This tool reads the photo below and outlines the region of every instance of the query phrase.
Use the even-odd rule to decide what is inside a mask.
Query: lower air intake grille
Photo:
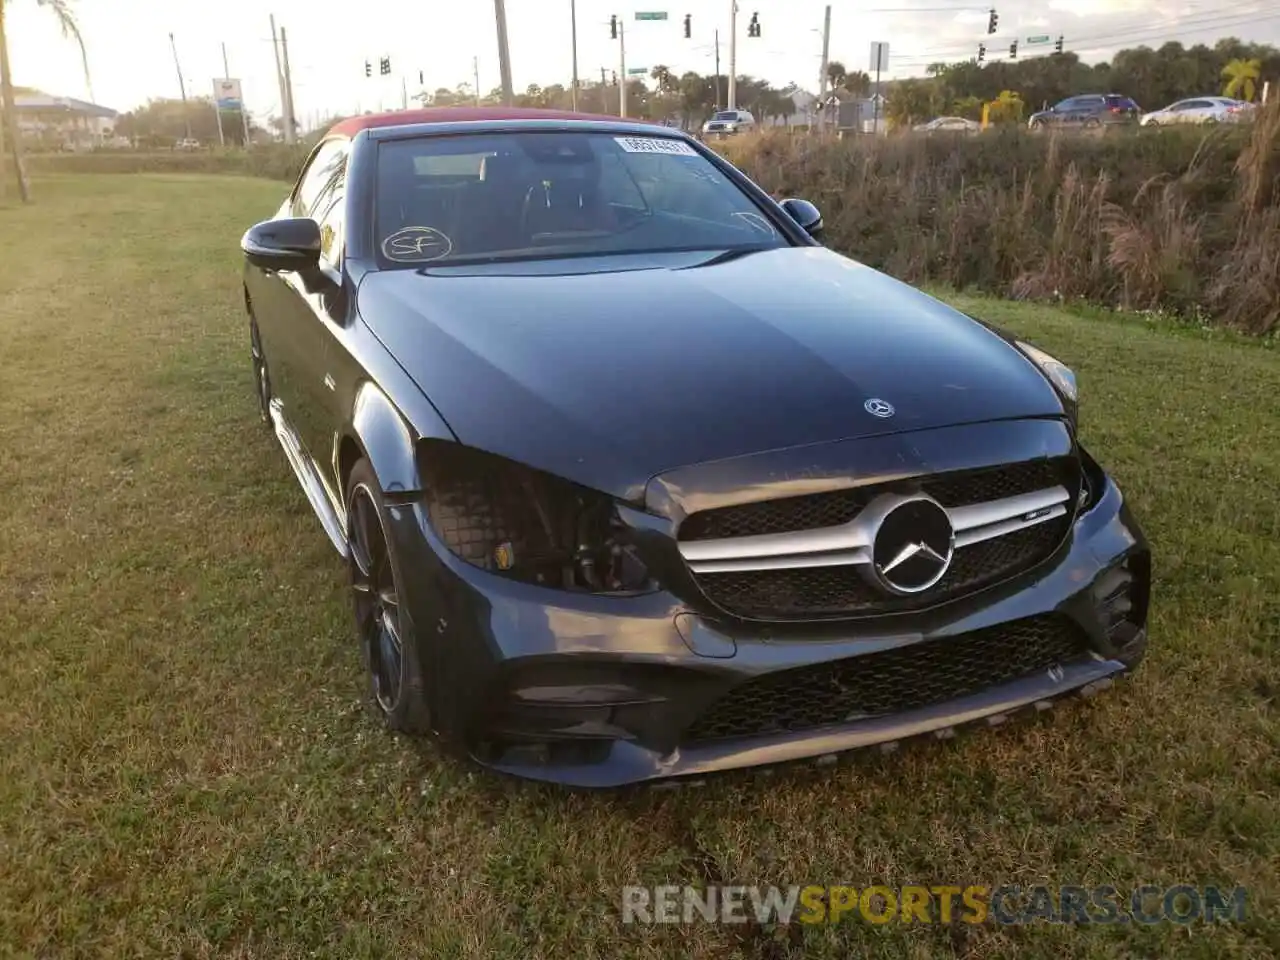
[[[1058,615],[1045,615],[835,662],[788,670],[743,682],[711,706],[685,733],[685,743],[783,734],[841,724],[866,717],[904,712],[961,697],[1087,657],[1085,634],[1069,619]]]

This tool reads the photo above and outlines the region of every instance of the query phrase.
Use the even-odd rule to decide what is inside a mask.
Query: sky
[[[14,82],[56,94],[88,99],[123,112],[154,98],[180,95],[170,36],[172,32],[188,95],[210,95],[213,78],[223,76],[223,43],[231,76],[241,79],[248,109],[259,118],[280,113],[269,16],[287,31],[296,113],[304,126],[331,115],[399,107],[403,90],[446,88],[471,81],[475,64],[483,91],[500,85],[492,0],[356,0],[214,0],[72,0],[87,45],[92,89],[87,88],[76,45],[62,37],[52,16],[32,0],[5,0]],[[927,62],[972,58],[980,40],[987,44],[989,60],[1007,55],[1009,41],[1021,37],[1020,58],[1034,51],[1052,52],[1052,43],[1029,47],[1027,37],[1063,35],[1066,48],[1088,61],[1106,59],[1118,48],[1176,40],[1189,44],[1230,36],[1280,45],[1280,6],[1272,0],[1018,0],[994,0],[1000,19],[996,36],[985,34],[990,0],[832,0],[830,55],[851,70],[868,68],[873,40],[890,44],[889,78],[922,74]],[[583,81],[620,69],[619,43],[609,38],[610,13],[624,20],[627,68],[666,65],[675,71],[715,72],[715,30],[720,32],[721,72],[728,73],[731,0],[576,0],[579,76]],[[739,0],[737,72],[812,90],[818,85],[824,0]],[[514,88],[569,82],[572,74],[571,0],[505,0]],[[668,22],[636,22],[639,11],[666,11]],[[762,37],[747,38],[747,21],[758,12]],[[378,59],[391,57],[392,76],[379,77]],[[692,39],[683,38],[684,15],[692,16]],[[364,77],[364,60],[372,61],[374,77]]]

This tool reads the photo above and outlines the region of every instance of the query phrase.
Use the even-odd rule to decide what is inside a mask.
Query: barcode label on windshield
[[[647,153],[686,156],[698,156],[697,152],[688,144],[682,141],[666,138],[630,137],[615,137],[614,139],[624,151],[632,153]]]

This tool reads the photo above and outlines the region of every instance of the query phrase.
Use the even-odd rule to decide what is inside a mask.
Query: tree
[[[21,146],[19,141],[16,115],[15,94],[11,76],[5,22],[6,4],[11,0],[0,0],[0,104],[4,115],[19,193],[24,204],[30,200],[29,190],[21,164]],[[49,9],[59,26],[64,37],[74,40],[79,47],[87,86],[89,85],[89,72],[86,48],[76,20],[71,8],[71,0],[35,0],[37,5]],[[3,190],[4,145],[0,137],[0,195]]]
[[[906,79],[895,84],[888,96],[885,114],[890,123],[895,127],[910,127],[912,124],[928,120],[938,112],[939,91],[933,81],[918,79]]]
[[[848,74],[846,67],[839,61],[829,61],[827,66],[826,77],[829,85],[833,91],[838,90],[844,87]]]
[[[989,103],[989,120],[993,123],[1014,123],[1019,122],[1023,119],[1025,111],[1025,103],[1017,92],[1006,90],[1002,90],[995,99]]]
[[[854,71],[846,75],[843,86],[851,96],[858,98],[864,98],[871,93],[872,81],[869,75],[864,71]]]
[[[1233,59],[1222,68],[1222,76],[1228,80],[1223,91],[1223,95],[1253,102],[1256,91],[1256,83],[1261,74],[1261,63],[1259,59]]]

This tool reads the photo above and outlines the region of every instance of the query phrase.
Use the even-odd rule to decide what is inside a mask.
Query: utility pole
[[[720,51],[719,34],[718,29],[714,31],[715,53],[715,105],[717,111],[721,106],[721,84],[720,61]]]
[[[738,10],[737,0],[730,0],[731,4],[729,52],[728,99],[727,107],[731,110],[736,108],[736,21]]]
[[[185,91],[185,85],[179,61],[174,34],[171,32],[169,35],[174,59],[175,67],[180,87],[180,94],[183,107],[183,116],[187,140],[191,139],[191,133],[190,118],[187,109],[187,103]]]
[[[619,30],[618,34],[620,55],[619,85],[620,91],[620,118],[627,118],[627,80],[625,46],[625,20],[621,16],[618,22]]]
[[[287,114],[284,76],[281,64],[278,37],[273,14],[270,14],[270,22],[278,88],[282,117]]]
[[[571,110],[577,113],[578,107],[579,74],[578,67],[578,58],[576,24],[576,0],[570,0],[571,16],[572,62]]]
[[[826,95],[826,85],[828,81],[829,45],[831,18],[831,7],[829,4],[825,7],[822,40],[822,51],[821,60],[818,104],[817,125],[820,130],[824,125],[826,109],[825,105]]]
[[[476,106],[480,106],[481,102],[480,80],[478,66],[478,57],[473,57],[473,66],[474,88],[475,100]]]
[[[286,143],[293,143],[295,139],[295,117],[286,32],[282,25],[280,31],[280,39],[284,86],[283,109],[285,113],[285,123],[284,138]]]
[[[511,107],[514,99],[510,65],[507,26],[504,0],[494,0],[501,83],[504,103],[506,107]]]

